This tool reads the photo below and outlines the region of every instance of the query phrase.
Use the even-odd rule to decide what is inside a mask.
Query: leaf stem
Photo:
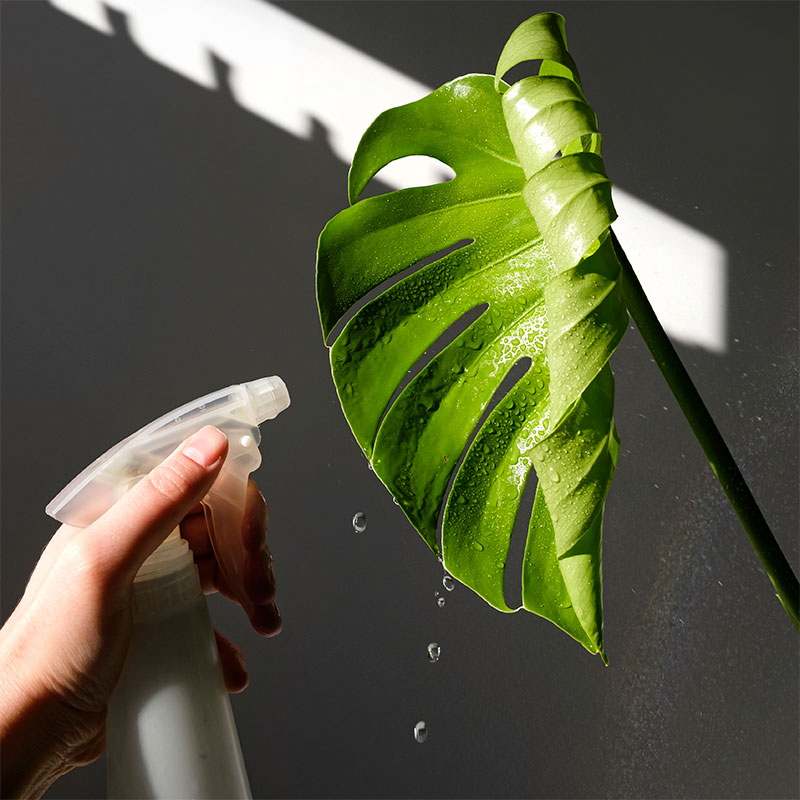
[[[800,585],[712,418],[670,340],[660,324],[628,259],[612,229],[611,238],[622,268],[621,291],[629,312],[679,405],[763,565],[783,606],[796,628],[800,631]]]

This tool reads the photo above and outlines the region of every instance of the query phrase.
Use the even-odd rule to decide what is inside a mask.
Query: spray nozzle
[[[273,376],[252,381],[244,385],[248,392],[253,407],[254,415],[258,424],[264,421],[272,419],[291,404],[287,388],[280,378]]]
[[[225,433],[229,443],[228,454],[219,475],[203,501],[211,540],[218,563],[229,586],[246,609],[252,606],[244,589],[242,572],[244,555],[240,540],[248,477],[261,464],[259,423],[276,416],[291,403],[287,389],[280,377],[272,376],[219,390],[182,406],[155,420],[113,447],[70,482],[47,506],[46,512],[58,521],[80,527],[90,525],[187,438],[205,425],[214,425]]]

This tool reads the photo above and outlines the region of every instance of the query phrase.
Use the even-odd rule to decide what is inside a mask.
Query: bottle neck
[[[181,538],[179,528],[176,528],[143,564],[134,580],[134,622],[150,621],[168,616],[197,601],[202,595],[199,579],[192,552],[189,547],[187,541]]]

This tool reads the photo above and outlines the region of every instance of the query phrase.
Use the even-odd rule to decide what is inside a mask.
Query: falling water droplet
[[[439,597],[437,601],[437,605],[441,608],[445,606],[445,602],[446,602],[444,597]]]
[[[352,520],[353,529],[357,533],[362,533],[366,530],[367,526],[367,518],[364,512],[358,511],[354,516]]]
[[[444,574],[442,581],[444,588],[448,591],[453,591],[454,587],[454,579],[448,574]]]
[[[424,721],[419,721],[414,727],[414,736],[415,740],[419,743],[423,743],[427,739],[428,733],[427,726]]]
[[[440,656],[441,648],[439,644],[435,642],[432,642],[427,645],[427,652],[428,660],[432,663],[438,662]]]

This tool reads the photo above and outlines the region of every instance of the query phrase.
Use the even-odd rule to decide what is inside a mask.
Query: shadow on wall
[[[363,131],[382,110],[419,99],[432,89],[275,6],[256,0],[173,0],[166,5],[140,0],[49,0],[53,6],[105,34],[114,36],[123,26],[131,39],[146,56],[206,88],[222,91],[246,109],[300,139],[311,140],[317,124],[329,130],[329,146],[337,157],[349,164]],[[719,242],[617,188],[614,199],[619,215],[615,228],[664,327],[675,340],[720,354],[726,351],[727,311],[727,253]],[[392,188],[430,184],[450,177],[442,163],[425,157],[408,157],[381,170],[380,179]]]

